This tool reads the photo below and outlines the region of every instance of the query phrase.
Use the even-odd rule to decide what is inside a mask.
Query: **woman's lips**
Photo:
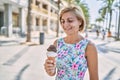
[[[72,26],[71,28],[65,29],[67,31],[72,30]]]

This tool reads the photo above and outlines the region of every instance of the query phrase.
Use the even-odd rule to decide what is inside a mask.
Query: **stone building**
[[[28,0],[0,0],[0,34],[3,35],[8,36],[6,37],[11,37],[14,33],[25,34],[26,34],[27,26],[27,18],[28,4]],[[32,26],[31,31],[43,31],[47,33],[52,30],[52,31],[56,31],[57,25],[57,14],[58,10],[57,3],[53,0],[32,0],[31,5],[32,10],[31,11],[32,19],[31,17],[32,22],[31,25]]]

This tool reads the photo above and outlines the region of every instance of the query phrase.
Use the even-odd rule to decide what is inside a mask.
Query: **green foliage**
[[[97,22],[101,22],[105,20],[101,17],[97,18],[95,21]]]

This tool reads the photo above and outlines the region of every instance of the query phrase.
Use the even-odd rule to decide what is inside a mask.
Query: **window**
[[[40,7],[39,6],[40,2],[36,0],[36,6]]]
[[[43,8],[46,9],[47,9],[47,5],[45,4],[43,4]]]

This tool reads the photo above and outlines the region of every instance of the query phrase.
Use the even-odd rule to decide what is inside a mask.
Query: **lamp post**
[[[59,0],[55,0],[53,1],[57,2],[58,11],[57,12],[57,19],[58,19],[57,23],[56,36],[57,37],[59,37],[59,15],[60,5],[61,1]]]

